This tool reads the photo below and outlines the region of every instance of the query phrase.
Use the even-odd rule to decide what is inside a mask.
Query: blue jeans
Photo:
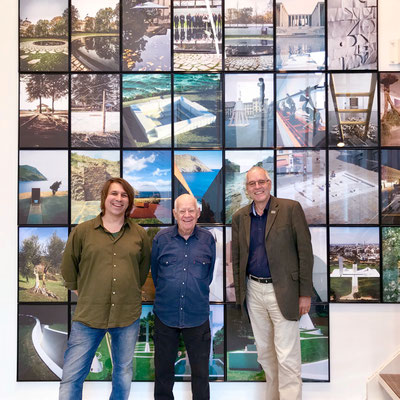
[[[111,336],[111,345],[113,365],[112,382],[112,392],[110,396],[110,400],[127,400],[130,392],[132,377],[132,365],[135,346],[137,340],[139,328],[139,319],[127,327],[103,329],[98,329],[89,327],[77,321],[73,321],[66,351],[64,357],[64,362],[62,380],[60,384],[59,396],[59,400],[78,400],[82,398],[83,383],[90,370],[91,364],[97,349],[107,330]]]

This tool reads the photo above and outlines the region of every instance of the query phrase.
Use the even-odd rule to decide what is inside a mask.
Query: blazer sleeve
[[[231,248],[232,256],[232,261],[233,277],[235,290],[236,304],[240,304],[240,258],[239,235],[239,222],[240,216],[236,214],[232,219],[232,250]]]

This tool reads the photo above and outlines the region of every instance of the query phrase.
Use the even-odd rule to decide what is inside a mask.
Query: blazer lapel
[[[247,248],[249,248],[250,242],[250,232],[251,222],[251,218],[249,214],[251,210],[251,203],[248,207],[248,208],[244,214],[244,226],[245,230],[244,232],[247,244]]]
[[[267,222],[265,234],[265,239],[266,239],[275,220],[279,211],[279,205],[275,197],[271,196],[271,202],[269,208],[268,216],[267,218]]]

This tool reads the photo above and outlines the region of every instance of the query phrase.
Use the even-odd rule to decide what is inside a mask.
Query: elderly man
[[[260,167],[252,167],[246,175],[246,190],[253,202],[235,213],[232,220],[232,254],[236,299],[237,304],[244,305],[246,300],[247,309],[255,338],[258,354],[258,360],[265,372],[267,384],[266,400],[300,400],[302,387],[301,374],[301,355],[298,320],[301,315],[309,312],[313,290],[312,277],[313,257],[310,234],[303,210],[298,202],[285,199],[279,199],[270,195],[272,183],[267,171]]]
[[[78,299],[74,315],[67,349],[65,353],[63,372],[59,395],[59,400],[78,400],[82,398],[83,383],[88,373],[96,351],[106,332],[111,335],[111,344],[113,367],[111,400],[128,400],[132,378],[132,362],[139,329],[139,319],[141,312],[141,288],[145,281],[150,267],[150,243],[145,230],[128,218],[134,201],[134,190],[128,182],[120,178],[111,178],[104,184],[101,195],[101,214],[95,218],[76,226],[69,236],[62,260],[61,271],[67,288],[76,292]]]
[[[156,292],[154,305],[155,321],[154,343],[155,347],[155,400],[168,400],[173,399],[174,372],[174,365],[177,355],[180,334],[182,334],[189,358],[192,375],[192,393],[195,400],[209,400],[209,359],[211,339],[209,320],[209,286],[212,280],[216,253],[215,241],[211,233],[204,229],[196,226],[200,213],[196,200],[192,195],[184,194],[176,198],[173,213],[178,225],[161,230],[155,237],[153,241],[151,264],[151,270]]]

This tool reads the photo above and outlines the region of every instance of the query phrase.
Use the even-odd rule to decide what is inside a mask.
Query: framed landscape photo
[[[383,293],[383,302],[388,303],[400,303],[400,273],[399,269],[400,261],[400,227],[382,227],[382,263],[383,271],[382,269],[383,281],[382,287]]]
[[[400,188],[400,151],[393,149],[383,149],[381,152],[381,213],[382,223],[386,225],[400,225],[400,196],[399,192]]]

